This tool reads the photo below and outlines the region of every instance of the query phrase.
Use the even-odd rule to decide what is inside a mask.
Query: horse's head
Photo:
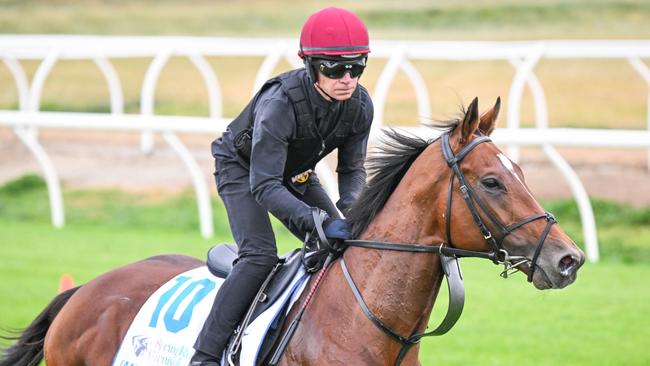
[[[520,168],[503,154],[488,137],[495,128],[500,102],[480,117],[478,111],[478,102],[475,98],[462,117],[446,126],[449,130],[434,142],[414,136],[403,135],[393,130],[386,131],[387,141],[378,147],[380,153],[369,158],[367,166],[371,177],[365,190],[347,214],[353,228],[353,236],[364,239],[423,244],[434,246],[443,243],[450,246],[475,252],[487,252],[495,263],[505,263],[504,277],[517,268],[528,274],[528,280],[540,289],[565,287],[575,281],[577,269],[584,263],[584,254],[558,226],[553,216],[542,209],[526,185]]]
[[[449,187],[446,199],[437,200],[438,208],[445,216],[439,223],[439,229],[447,233],[447,241],[459,248],[482,251],[494,251],[499,253],[499,258],[528,274],[529,280],[539,289],[562,288],[574,282],[577,270],[584,263],[584,254],[559,226],[552,215],[544,211],[535,199],[526,184],[521,168],[512,161],[488,138],[495,127],[500,105],[499,98],[493,108],[479,117],[478,100],[474,99],[456,127],[431,148],[442,149],[448,164],[447,187],[453,178],[453,187]]]
[[[378,153],[368,159],[367,165],[370,178],[365,189],[347,214],[355,240],[345,241],[353,248],[340,258],[341,275],[345,278],[361,310],[343,312],[349,315],[344,323],[349,324],[363,314],[393,340],[379,342],[370,347],[384,359],[397,356],[395,364],[400,364],[411,346],[425,336],[444,334],[454,324],[461,312],[464,294],[461,279],[451,256],[466,256],[487,258],[506,267],[501,274],[505,277],[514,270],[522,270],[538,289],[563,288],[575,281],[577,271],[584,262],[584,254],[558,226],[554,217],[542,209],[529,191],[519,167],[505,156],[488,137],[494,129],[500,106],[499,99],[491,110],[479,117],[476,98],[461,118],[446,125],[446,132],[438,139],[429,141],[388,130],[383,144],[378,146]],[[423,332],[444,275],[449,279],[450,307],[441,325],[430,332]],[[332,291],[338,290],[340,281],[337,277],[329,286]],[[358,270],[355,282],[346,262]],[[368,301],[378,304],[379,312],[371,311]],[[417,356],[412,352],[407,363],[415,363]],[[383,324],[399,324],[400,328],[390,328]],[[351,334],[360,334],[361,326],[357,326]],[[354,301],[348,290],[347,295],[347,302]],[[401,334],[413,334],[410,338]]]

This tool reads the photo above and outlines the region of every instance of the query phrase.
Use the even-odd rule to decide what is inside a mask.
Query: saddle
[[[229,356],[238,352],[244,328],[275,303],[292,281],[303,264],[303,252],[299,248],[280,257],[278,263],[260,289],[249,309],[244,319],[231,339],[230,344],[227,348]],[[207,268],[212,274],[220,278],[226,278],[233,268],[233,262],[238,256],[238,247],[233,244],[223,243],[213,247],[208,251]],[[286,308],[291,304],[287,302],[275,321],[271,324],[262,344],[256,364],[260,365],[267,358],[281,334],[282,326],[286,319]]]
[[[280,257],[277,269],[273,272],[270,280],[263,290],[263,296],[259,301],[260,305],[256,307],[256,311],[253,314],[252,321],[272,304],[284,290],[294,277],[302,263],[302,254],[299,248],[292,251]],[[236,245],[227,243],[223,243],[215,246],[208,251],[207,266],[210,272],[217,277],[225,279],[232,270],[233,266],[233,262],[238,256],[238,249]]]
[[[288,288],[290,283],[295,283],[300,270],[302,278],[319,271],[326,263],[330,263],[334,256],[341,253],[342,249],[337,246],[332,246],[325,236],[322,226],[324,218],[320,210],[313,208],[312,213],[315,224],[314,232],[307,234],[302,247],[280,257],[278,262],[262,285],[239,326],[230,341],[225,354],[225,361],[232,366],[240,350],[244,329],[268,309],[274,306],[277,300],[293,290]],[[281,306],[280,311],[270,325],[257,354],[255,364],[260,365],[277,364],[300,319],[300,313],[288,328],[286,334],[282,334],[282,327],[286,320],[288,308],[292,305],[292,301],[285,301]],[[238,247],[233,244],[222,243],[212,248],[208,251],[207,268],[214,275],[221,278],[226,278],[233,268],[233,263],[238,256]],[[304,311],[303,307],[300,312]]]

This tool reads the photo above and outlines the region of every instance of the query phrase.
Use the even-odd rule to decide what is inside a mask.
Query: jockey
[[[303,60],[305,67],[282,74],[266,82],[241,113],[221,136],[212,143],[212,153],[215,159],[215,174],[217,189],[226,209],[233,236],[239,248],[239,255],[230,274],[222,285],[215,299],[212,310],[194,346],[196,352],[189,365],[216,366],[236,326],[241,320],[260,287],[278,260],[275,239],[268,213],[273,214],[295,235],[301,239],[315,228],[311,207],[317,207],[325,219],[323,226],[327,237],[336,240],[350,239],[350,226],[340,216],[336,207],[345,213],[361,192],[366,180],[364,165],[368,138],[373,117],[373,105],[366,89],[358,83],[370,52],[367,28],[355,14],[345,9],[330,7],[312,14],[302,28],[299,55]],[[335,149],[339,149],[337,168],[340,198],[335,207],[314,173],[315,164]]]

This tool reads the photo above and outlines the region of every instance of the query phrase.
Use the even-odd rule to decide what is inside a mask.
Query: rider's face
[[[349,72],[346,72],[342,78],[338,79],[332,79],[327,77],[320,73],[318,73],[318,86],[328,95],[337,100],[341,101],[349,99],[352,95],[356,88],[358,83],[359,77],[352,78]]]

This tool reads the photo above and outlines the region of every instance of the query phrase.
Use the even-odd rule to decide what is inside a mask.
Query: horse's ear
[[[471,135],[475,132],[479,125],[478,108],[478,99],[479,98],[475,97],[469,106],[461,123],[461,136],[460,143],[463,144],[470,140]]]
[[[495,104],[493,108],[484,113],[480,118],[479,128],[482,133],[489,136],[493,132],[496,127],[496,121],[500,110],[500,106],[501,102],[500,97],[498,97]]]

